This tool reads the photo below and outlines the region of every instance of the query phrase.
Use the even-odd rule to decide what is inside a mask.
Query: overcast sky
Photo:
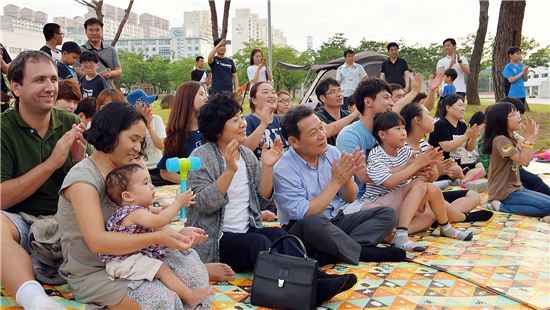
[[[301,51],[306,49],[306,39],[308,35],[313,36],[314,48],[318,48],[321,43],[337,32],[343,32],[352,46],[356,46],[362,38],[380,41],[397,41],[402,38],[407,44],[439,42],[448,37],[461,38],[477,31],[480,3],[476,0],[272,0],[272,25],[284,32],[290,45]],[[168,19],[171,27],[180,26],[183,21],[183,11],[202,10],[209,10],[207,0],[135,0],[132,11],[139,14],[148,13]],[[550,0],[527,0],[525,15],[523,25],[523,35],[531,37],[545,45],[550,44],[550,36],[548,30],[548,15],[550,8]],[[18,6],[46,12],[50,20],[55,16],[63,15],[67,17],[83,15],[87,9],[73,0],[2,0],[3,6],[12,3]],[[263,18],[267,18],[267,0],[233,0],[231,4],[229,39],[231,35],[231,19],[236,8],[249,8]],[[501,0],[491,0],[489,8],[489,24],[488,31],[495,35]],[[104,0],[105,3],[124,8],[128,5],[128,0]],[[223,10],[223,0],[216,0],[220,24]]]

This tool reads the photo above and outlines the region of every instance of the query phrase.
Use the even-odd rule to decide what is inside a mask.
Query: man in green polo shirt
[[[20,211],[32,215],[54,215],[57,209],[58,191],[66,174],[73,165],[85,157],[86,143],[82,136],[83,128],[74,114],[58,110],[53,108],[58,93],[57,74],[56,68],[51,58],[39,51],[25,51],[12,61],[8,73],[12,91],[17,100],[14,108],[1,114],[1,182],[0,186],[2,222],[1,283],[11,294],[16,296],[16,301],[26,309],[63,309],[60,305],[48,297],[39,283],[34,280],[33,263],[29,255],[30,251],[28,236],[30,224],[20,215]]]

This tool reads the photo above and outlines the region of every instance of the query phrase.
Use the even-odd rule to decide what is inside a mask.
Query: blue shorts
[[[16,213],[12,213],[2,210],[2,214],[6,216],[15,226],[18,231],[19,235],[19,244],[24,248],[26,252],[30,254],[29,234],[30,228],[30,223],[24,220],[22,216]]]

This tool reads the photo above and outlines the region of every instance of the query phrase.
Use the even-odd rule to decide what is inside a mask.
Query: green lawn
[[[542,146],[549,147],[550,145],[550,105],[538,104],[529,104],[531,111],[527,112],[526,115],[533,117],[540,126],[540,131],[537,140],[536,147]],[[466,110],[465,117],[468,121],[474,113],[478,111],[484,111],[486,107],[494,103],[494,101],[486,100],[482,100],[482,104],[479,106],[466,105]],[[159,101],[156,101],[153,105],[153,113],[161,116],[165,124],[168,122],[170,109],[162,110],[159,105]],[[248,114],[251,112],[247,101],[243,105],[243,114]]]

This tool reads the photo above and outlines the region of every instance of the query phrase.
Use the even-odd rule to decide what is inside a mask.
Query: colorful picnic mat
[[[474,241],[464,242],[438,236],[438,229],[412,236],[429,247],[426,252],[417,254],[409,253],[410,261],[397,263],[362,263],[356,266],[343,264],[331,265],[324,267],[329,273],[355,273],[359,282],[351,289],[338,295],[322,306],[329,309],[361,309],[365,308],[392,309],[550,309],[550,225],[533,218],[497,212],[490,221],[484,222],[454,224],[458,227],[472,229],[475,233]],[[213,286],[216,295],[212,309],[258,309],[250,303],[251,273],[237,274],[236,279],[228,283],[218,283]],[[47,293],[68,309],[85,309],[85,305],[75,302],[68,285],[56,286],[45,286]],[[534,163],[528,169],[550,183],[550,164]],[[0,309],[22,309],[16,306],[15,300],[2,288],[0,294]],[[169,202],[179,186],[167,186],[156,189],[159,200]],[[173,228],[183,227],[183,222],[173,222]],[[269,222],[269,227],[278,224]]]

